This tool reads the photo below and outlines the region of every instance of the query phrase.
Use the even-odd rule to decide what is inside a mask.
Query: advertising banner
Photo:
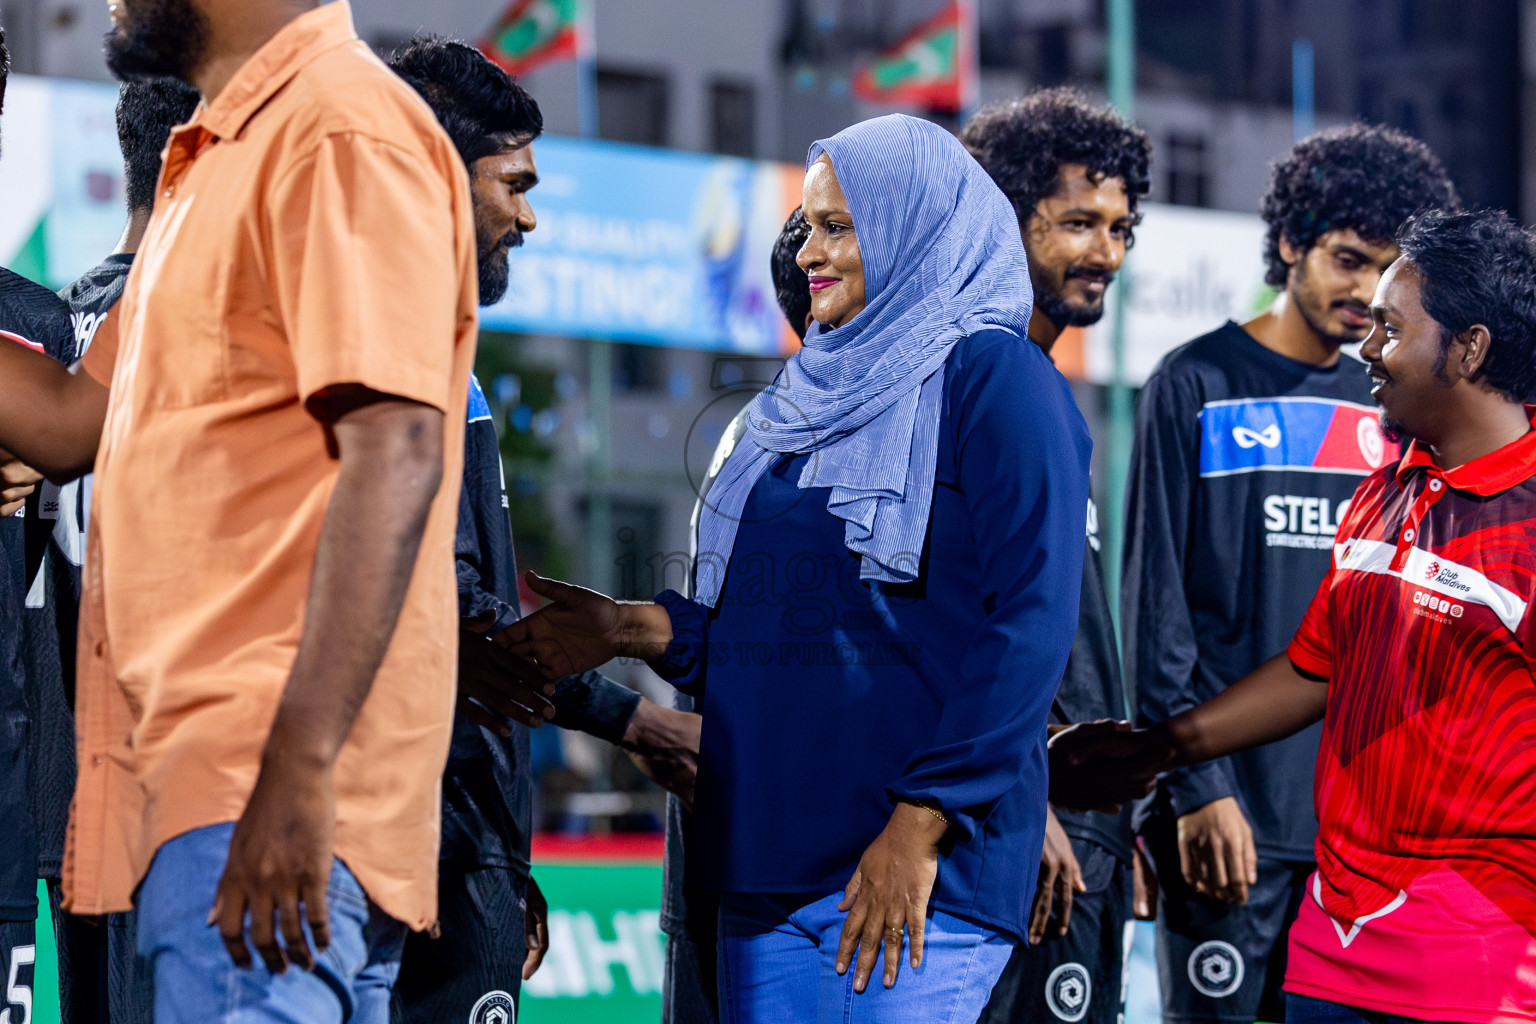
[[[790,165],[717,157],[595,141],[548,137],[534,143],[542,183],[529,195],[540,223],[512,257],[512,284],[506,300],[482,312],[482,324],[489,329],[631,341],[730,352],[774,354],[780,351],[787,330],[774,298],[769,262],[772,246],[788,214],[798,205],[803,172]]]

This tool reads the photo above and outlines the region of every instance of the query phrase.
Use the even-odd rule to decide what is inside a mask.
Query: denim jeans
[[[841,892],[826,897],[727,892],[721,899],[719,958],[720,1011],[723,1024],[974,1024],[1012,952],[1012,940],[988,927],[930,909],[926,923],[924,960],[920,969],[911,968],[909,946],[904,938],[901,967],[894,987],[883,987],[883,951],[864,994],[853,993],[853,966],[842,977],[835,972],[835,959],[845,915],[837,910]]]
[[[226,862],[234,825],[224,824],[198,829],[169,841],[159,849],[138,895],[138,949],[152,966],[155,991],[154,1021],[164,1024],[388,1024],[391,988],[397,975],[407,928],[373,906],[350,871],[339,860],[334,863],[327,890],[332,942],[311,973],[292,966],[281,975],[270,974],[252,948],[253,966],[245,970],[234,965],[215,925],[206,924]]]

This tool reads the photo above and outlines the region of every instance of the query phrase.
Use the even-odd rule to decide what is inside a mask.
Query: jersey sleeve
[[[447,411],[462,381],[453,378],[453,355],[458,329],[461,288],[454,205],[448,182],[405,150],[360,134],[329,135],[275,187],[270,219],[274,288],[296,368],[300,395],[307,404],[330,388],[352,384]]]
[[[999,332],[997,339],[969,351],[949,382],[959,488],[966,498],[981,571],[980,591],[987,612],[951,674],[931,743],[911,755],[900,775],[885,786],[892,799],[938,804],[958,834],[971,839],[999,800],[1024,777],[1032,757],[1043,757],[1045,726],[1077,630],[1091,441],[1066,381],[1028,340]]]
[[[1332,674],[1332,641],[1330,627],[1332,592],[1336,571],[1336,561],[1330,567],[1309,606],[1301,624],[1287,649],[1287,654],[1293,665],[1301,671],[1328,679]]]
[[[1126,534],[1121,602],[1126,668],[1142,725],[1160,723],[1200,703],[1194,684],[1199,648],[1185,587],[1194,494],[1199,484],[1199,424],[1200,398],[1192,378],[1166,366],[1157,371],[1140,393],[1126,511]],[[1182,815],[1238,792],[1231,760],[1221,758],[1167,773],[1160,784],[1168,794],[1176,814]]]

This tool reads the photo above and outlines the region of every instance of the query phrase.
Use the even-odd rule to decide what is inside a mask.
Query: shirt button
[[[104,756],[97,754],[99,755],[93,755],[92,760],[93,766],[101,767],[104,763]]]
[[[1429,484],[1431,491],[1438,492],[1442,486],[1442,482],[1438,479],[1432,479]]]
[[[1415,536],[1415,531],[1411,528],[1405,530],[1402,536],[1405,541],[1412,541]]]

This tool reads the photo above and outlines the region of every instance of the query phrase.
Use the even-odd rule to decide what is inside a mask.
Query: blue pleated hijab
[[[916,578],[933,495],[945,361],[959,339],[986,328],[1009,328],[1025,344],[1033,298],[1015,212],[1003,194],[953,135],[929,122],[903,115],[889,115],[859,123],[809,148],[807,168],[826,153],[847,201],[863,262],[867,307],[836,330],[814,325],[801,351],[792,357],[773,385],[747,407],[747,429],[706,495],[698,530],[694,596],[709,607],[717,604],[746,499],[757,481],[779,455],[816,453],[801,473],[797,486],[832,488],[827,510],[845,522],[845,547],[861,556],[861,578],[902,583]]]

